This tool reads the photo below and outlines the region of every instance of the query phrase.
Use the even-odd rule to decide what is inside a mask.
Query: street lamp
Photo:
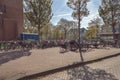
[[[0,24],[2,24],[2,18],[3,12],[0,12],[1,19],[1,23]]]

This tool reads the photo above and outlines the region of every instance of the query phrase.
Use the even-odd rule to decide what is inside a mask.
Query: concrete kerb
[[[42,72],[38,73],[25,76],[18,79],[16,80],[28,80],[33,79],[38,77],[43,76],[49,75],[54,73],[63,71],[69,69],[81,66],[88,64],[90,64],[96,62],[102,61],[102,60],[110,58],[115,57],[120,55],[120,53],[116,53],[116,54],[105,56],[97,59],[89,60],[82,62],[78,62],[71,65],[69,65],[61,67],[54,69]]]

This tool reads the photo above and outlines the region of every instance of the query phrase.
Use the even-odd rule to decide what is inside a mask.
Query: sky
[[[66,5],[67,1],[68,0],[53,0],[52,10],[53,12],[52,11],[53,15],[53,18],[52,16],[51,22],[55,25],[57,25],[58,21],[62,18],[64,18],[68,20],[73,20],[73,17],[72,19],[71,15],[73,11],[73,10]],[[87,28],[88,27],[88,23],[93,19],[97,17],[99,17],[98,9],[100,4],[101,4],[101,0],[90,0],[88,3],[87,7],[90,12],[90,14],[86,17],[83,18],[81,22],[81,27]]]

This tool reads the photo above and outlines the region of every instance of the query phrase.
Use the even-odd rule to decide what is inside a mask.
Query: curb
[[[18,79],[16,80],[28,80],[36,78],[42,76],[44,76],[56,73],[57,72],[59,72],[69,69],[81,66],[88,64],[89,64],[100,61],[114,57],[115,57],[120,55],[120,53],[115,53],[117,54],[107,56],[100,58],[88,61],[80,62],[74,64],[61,67],[54,69],[42,72],[30,75],[25,76]]]

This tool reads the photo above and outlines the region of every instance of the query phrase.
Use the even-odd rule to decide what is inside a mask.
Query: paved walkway
[[[19,52],[20,57],[14,58],[11,57],[16,57],[17,55],[14,56],[14,53],[13,56],[11,52],[11,55],[3,56],[2,55],[2,59],[0,59],[1,62],[3,58],[4,59],[7,59],[6,63],[5,61],[1,63],[0,68],[0,80],[15,80],[21,77],[23,77],[29,75],[38,73],[50,70],[61,67],[66,66],[74,64],[72,63],[80,62],[80,57],[79,53],[71,52],[69,52],[62,54],[59,53],[59,48],[48,48],[50,49],[40,50],[31,50],[29,54],[26,52],[25,51],[23,56],[23,51],[21,56]],[[103,57],[116,54],[120,53],[120,49],[110,48],[112,49],[98,49],[90,50],[89,52],[83,53],[84,59],[85,61],[94,60],[99,58],[103,58]],[[2,53],[0,53],[0,54],[4,54]],[[5,54],[7,54],[6,52]],[[8,59],[9,58],[11,59]]]
[[[31,79],[29,80],[120,80],[120,55],[118,56],[102,60],[98,62],[93,63],[82,66],[77,67],[69,69],[59,72],[45,76],[42,76]]]

